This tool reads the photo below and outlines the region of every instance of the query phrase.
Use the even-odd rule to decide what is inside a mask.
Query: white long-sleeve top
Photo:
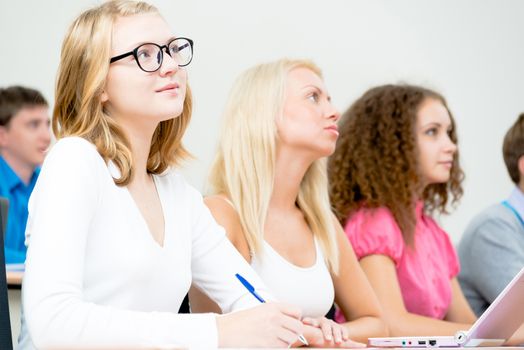
[[[29,246],[23,288],[23,304],[28,331],[35,347],[116,346],[163,346],[167,344],[186,347],[217,347],[216,314],[176,314],[192,282],[215,300],[225,312],[258,305],[258,301],[248,293],[235,277],[235,273],[242,273],[263,294],[269,295],[262,283],[247,263],[231,244],[204,204],[200,193],[185,182],[182,176],[172,171],[154,178],[162,206],[165,222],[164,245],[160,246],[153,238],[144,219],[126,187],[116,186],[112,176],[119,175],[116,167],[106,164],[92,144],[78,137],[60,139],[47,156],[29,204],[29,216],[26,235]]]

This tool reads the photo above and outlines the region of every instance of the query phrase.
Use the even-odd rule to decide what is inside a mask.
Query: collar
[[[524,193],[517,187],[515,187],[511,193],[507,200],[511,206],[515,209],[520,216],[520,217],[524,218]]]
[[[29,187],[33,187],[39,174],[40,168],[36,168],[31,177],[29,184],[27,186],[13,170],[8,163],[4,160],[2,156],[0,156],[0,177],[7,186],[10,191],[18,186],[23,186],[24,188]]]

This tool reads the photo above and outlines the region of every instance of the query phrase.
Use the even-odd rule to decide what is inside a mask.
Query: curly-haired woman
[[[340,136],[336,150],[329,162],[330,187],[332,204],[359,259],[362,267],[381,302],[391,335],[451,335],[460,330],[468,329],[476,318],[464,297],[456,278],[459,271],[459,265],[455,250],[448,236],[429,215],[434,211],[445,213],[448,202],[456,202],[462,194],[463,173],[459,165],[455,122],[442,96],[428,89],[406,85],[386,85],[370,89],[348,109],[340,126]]]

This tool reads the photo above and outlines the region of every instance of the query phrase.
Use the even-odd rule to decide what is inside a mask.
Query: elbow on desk
[[[50,318],[43,318],[33,317],[33,319],[27,319],[27,329],[30,340],[36,349],[63,348],[67,348],[77,344],[78,346],[78,338],[75,342],[69,329],[66,328],[59,331],[58,328]]]
[[[64,301],[60,304],[53,301],[54,298],[48,298],[32,304],[30,300],[24,299],[24,315],[26,326],[26,330],[32,343],[36,349],[61,348],[67,348],[77,346],[79,341],[82,337],[83,326],[79,323],[78,314],[83,312],[73,305],[67,306],[63,304],[68,303],[72,301]]]
[[[406,328],[406,324],[410,324],[405,318],[406,315],[400,314],[394,313],[396,314],[391,314],[383,316],[383,322],[384,320],[388,332],[388,336],[404,336],[410,332]]]
[[[380,333],[379,337],[387,337],[391,335],[390,328],[388,324],[384,318],[382,317],[383,318],[378,318],[377,323],[379,323],[380,324],[376,327],[379,329],[379,333]]]

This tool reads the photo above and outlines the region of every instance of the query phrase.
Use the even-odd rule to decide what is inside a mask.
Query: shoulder
[[[249,249],[243,230],[239,214],[234,207],[232,202],[223,194],[218,194],[205,197],[204,202],[209,209],[217,223],[224,228],[229,239],[233,244],[241,253],[245,257],[249,256]]]
[[[107,164],[98,152],[95,146],[91,142],[79,137],[67,137],[61,139],[54,144],[47,155],[45,159],[39,174],[38,179],[50,176],[58,180],[57,176],[62,177],[93,177],[93,173],[99,175],[107,173]]]
[[[205,196],[204,199],[205,204],[209,207],[212,212],[224,215],[225,216],[238,216],[233,204],[225,195],[221,194],[214,194],[216,195]]]
[[[228,236],[231,240],[235,238],[235,233],[238,233],[239,229],[241,230],[241,221],[239,216],[236,210],[233,205],[230,201],[226,196],[221,194],[207,196],[204,198],[204,202],[211,212],[217,222],[227,230]]]
[[[475,230],[480,227],[488,223],[493,224],[498,224],[502,226],[507,225],[511,225],[520,227],[520,223],[514,213],[510,210],[500,203],[491,206],[485,209],[481,212],[475,216],[468,226],[468,228]]]
[[[369,225],[378,225],[396,223],[393,215],[391,211],[386,207],[371,208],[363,207],[351,215],[348,219],[348,223],[357,223]]]
[[[9,188],[13,186],[16,182],[20,181],[16,177],[13,170],[5,160],[0,156],[0,195],[5,197],[9,196]]]
[[[98,154],[95,145],[83,138],[74,136],[72,137],[66,137],[59,140],[55,143],[51,149],[50,153],[72,153],[79,152],[91,154],[95,153]]]
[[[384,233],[391,237],[402,236],[400,229],[393,215],[389,209],[385,207],[380,207],[378,208],[361,208],[349,217],[346,223],[345,228],[346,234],[359,235],[380,235]]]
[[[522,232],[524,228],[513,212],[500,203],[498,203],[487,208],[475,216],[468,225],[463,235],[459,246],[474,243],[478,245],[486,242],[500,244],[512,244],[515,240],[524,244],[524,239],[522,239]]]
[[[369,255],[377,254],[389,256],[397,265],[403,253],[405,244],[403,238],[402,233],[390,210],[384,207],[378,208],[363,208],[354,213],[348,220],[345,226],[344,230],[352,245],[359,259]]]
[[[64,162],[69,168],[71,164],[84,163],[88,162],[91,163],[100,163],[105,164],[102,158],[98,152],[94,144],[80,137],[67,137],[59,140],[52,146],[44,162],[43,169],[49,163]]]

